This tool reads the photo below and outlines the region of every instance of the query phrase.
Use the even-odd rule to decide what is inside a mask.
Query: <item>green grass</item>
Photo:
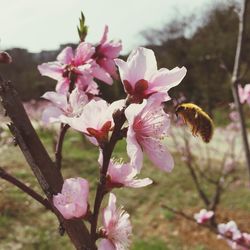
[[[165,245],[167,244],[163,241],[156,239],[151,239],[147,241],[139,241],[135,242],[133,248],[132,246],[132,250],[163,250],[171,250]]]
[[[125,209],[130,213],[133,227],[132,250],[213,250],[212,246],[208,246],[203,243],[203,239],[208,237],[206,233],[202,239],[193,237],[194,233],[199,234],[201,230],[195,226],[190,225],[170,212],[163,209],[160,204],[166,204],[174,208],[183,210],[192,215],[203,207],[187,169],[178,153],[174,153],[175,162],[175,170],[171,173],[164,173],[154,168],[147,158],[140,177],[150,177],[154,180],[154,184],[148,187],[140,189],[117,189],[112,191],[117,195],[118,204],[124,205]],[[49,250],[60,249],[71,250],[72,246],[67,237],[60,237],[58,233],[58,223],[56,218],[37,203],[17,189],[0,179],[0,250],[16,249],[34,250]],[[71,132],[67,134],[63,150],[63,166],[62,170],[64,178],[80,176],[89,180],[91,185],[90,204],[92,208],[99,167],[97,161],[99,152],[97,148],[91,145],[77,133]],[[246,185],[247,176],[244,169],[238,171],[241,182],[232,184],[222,198],[221,208],[223,220],[233,213],[244,228],[244,216],[249,216],[250,202],[250,192]],[[37,183],[22,155],[17,147],[10,147],[0,155],[1,164],[14,175],[40,192],[40,188]],[[38,131],[49,152],[53,157],[52,137],[53,132]],[[126,157],[125,142],[119,142],[114,153],[115,157]],[[206,184],[205,188],[206,192],[211,193],[211,186]],[[210,235],[211,241],[218,242],[216,236]],[[104,199],[104,206],[108,199]],[[228,249],[221,247],[220,249]],[[233,209],[231,214],[230,209]]]

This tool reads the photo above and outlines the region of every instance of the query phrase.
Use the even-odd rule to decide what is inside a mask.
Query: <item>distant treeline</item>
[[[160,29],[143,31],[143,34],[147,42],[147,46],[155,51],[159,67],[164,67],[171,68],[184,65],[188,68],[188,73],[183,82],[175,90],[171,91],[171,95],[177,98],[179,93],[183,92],[187,99],[201,105],[210,113],[217,107],[222,107],[232,100],[230,85],[230,77],[229,72],[232,72],[236,47],[238,28],[238,5],[230,2],[226,5],[218,5],[207,11],[206,15],[202,19],[198,21],[192,16],[188,18],[178,18]],[[46,77],[42,77],[38,71],[36,66],[44,62],[54,61],[61,49],[67,45],[63,45],[56,51],[43,51],[39,53],[30,53],[24,49],[15,48],[8,51],[11,55],[13,59],[13,65],[1,65],[0,71],[6,79],[11,79],[19,92],[23,100],[38,99],[45,91],[53,89],[56,82]],[[242,75],[242,83],[250,82],[250,73],[249,69],[250,61],[250,6],[248,6],[248,19],[246,23],[246,30],[247,38],[244,42],[243,55],[243,63],[241,67]],[[102,87],[104,94],[110,100],[114,99],[123,94],[122,87],[118,83],[114,89],[108,86]]]
[[[177,97],[177,93],[183,92],[189,101],[199,104],[203,107],[212,115],[214,108],[222,108],[226,106],[228,102],[233,101],[230,86],[230,75],[233,69],[237,40],[239,20],[238,16],[239,12],[239,6],[232,1],[228,1],[227,5],[216,5],[207,10],[205,16],[197,21],[197,17],[193,16],[182,19],[179,17],[161,29],[144,31],[143,34],[149,47],[155,51],[159,66],[170,68],[183,65],[187,67],[188,71],[187,75],[181,84],[173,90],[172,95]],[[246,40],[244,41],[241,70],[241,82],[243,85],[250,82],[250,3],[247,12],[246,31]]]

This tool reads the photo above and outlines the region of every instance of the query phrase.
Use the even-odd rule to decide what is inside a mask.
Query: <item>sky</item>
[[[122,39],[124,51],[128,51],[143,42],[143,38],[140,34],[141,31],[152,28],[159,28],[166,23],[177,16],[189,15],[189,13],[199,13],[201,9],[205,9],[209,5],[214,2],[220,2],[223,0],[122,0],[21,0],[0,0],[1,11],[0,18],[0,50],[13,47],[19,47],[26,48],[32,52],[37,52],[44,50],[57,49],[59,45],[69,42],[78,42],[78,36],[76,28],[80,11],[84,12],[89,30],[87,41],[95,43],[99,41],[102,35],[103,29],[106,23],[109,27],[109,35],[110,39]]]

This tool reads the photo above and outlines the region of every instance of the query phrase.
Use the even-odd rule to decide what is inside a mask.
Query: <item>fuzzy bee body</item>
[[[195,136],[200,135],[200,136],[204,142],[208,143],[211,139],[213,134],[214,127],[212,119],[211,119],[207,113],[203,111],[200,107],[192,103],[185,103],[178,105],[176,109],[176,114],[177,116],[181,116],[185,123],[189,125],[191,128],[192,134]]]

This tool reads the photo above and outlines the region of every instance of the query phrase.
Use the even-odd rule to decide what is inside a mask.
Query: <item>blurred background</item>
[[[241,0],[167,0],[129,0],[125,1],[113,0],[100,1],[94,0],[54,1],[10,0],[0,0],[1,11],[0,18],[0,50],[5,50],[13,57],[12,65],[0,65],[0,72],[3,77],[12,81],[19,93],[31,118],[48,150],[52,154],[58,127],[44,127],[39,121],[44,104],[39,97],[46,91],[54,89],[56,82],[39,74],[36,66],[42,63],[55,60],[59,52],[66,46],[76,47],[78,42],[77,28],[81,10],[85,15],[89,31],[86,41],[97,43],[101,38],[105,24],[109,25],[109,39],[121,39],[123,43],[122,58],[126,58],[132,49],[138,46],[144,46],[154,50],[159,67],[171,68],[184,65],[189,71],[181,84],[169,93],[177,104],[179,98],[198,104],[213,117],[216,127],[215,139],[211,145],[205,147],[199,140],[182,133],[182,127],[167,141],[168,147],[175,157],[176,167],[173,173],[165,176],[155,171],[146,159],[144,176],[151,175],[155,182],[153,186],[140,190],[120,190],[120,201],[131,214],[134,227],[133,250],[154,250],[175,249],[200,250],[229,249],[227,245],[208,232],[162,208],[161,204],[166,203],[175,208],[184,209],[191,214],[204,207],[198,195],[185,161],[186,137],[190,142],[189,148],[194,152],[194,163],[211,177],[216,179],[221,174],[217,171],[219,165],[226,167],[225,152],[230,152],[234,165],[230,171],[230,179],[223,188],[225,192],[221,198],[218,211],[221,221],[235,219],[244,230],[250,230],[249,213],[250,192],[239,130],[227,126],[238,121],[229,118],[231,110],[228,104],[233,101],[229,74],[233,69],[238,29],[238,16]],[[4,181],[0,180],[0,249],[72,249],[67,238],[58,236],[56,219],[28,197]],[[94,189],[97,171],[96,166],[97,150],[90,145],[78,134],[71,131],[67,136],[65,147],[64,168],[63,172],[65,177],[82,176],[91,180]],[[29,185],[40,191],[38,186],[18,149],[13,146],[12,139],[5,127],[1,128],[0,157],[1,165]],[[250,7],[248,5],[246,27],[246,39],[244,43],[241,68],[243,85],[250,82]],[[124,95],[122,86],[116,81],[112,87],[106,86],[102,87],[104,97],[111,102]],[[213,195],[214,187],[205,181],[200,174],[200,180],[208,196]],[[121,143],[115,153],[124,156],[125,145]],[[243,107],[249,124],[249,107]],[[233,144],[235,148],[225,148]]]

